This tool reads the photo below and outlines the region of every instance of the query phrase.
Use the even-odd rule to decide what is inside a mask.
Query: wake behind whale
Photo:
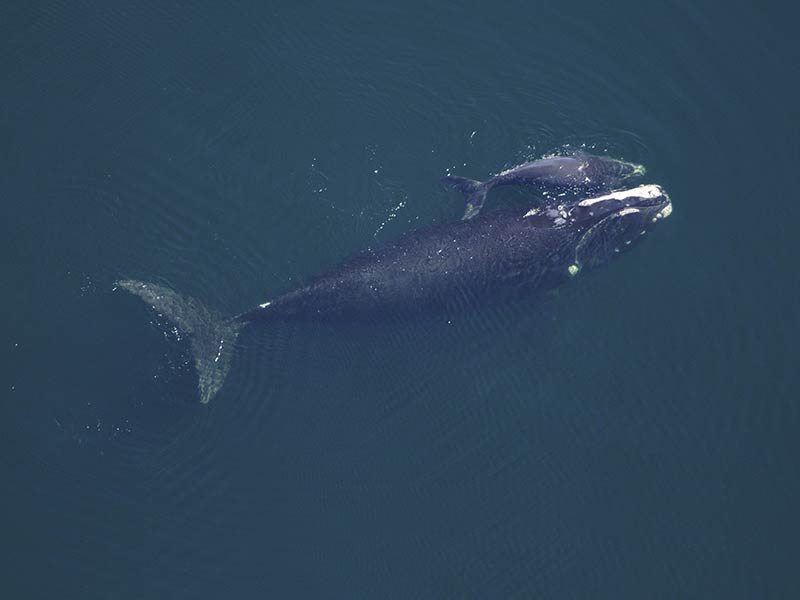
[[[305,283],[232,318],[208,309],[202,302],[160,285],[133,280],[120,280],[116,285],[139,297],[172,322],[189,338],[202,403],[208,403],[221,388],[230,369],[235,343],[241,329],[254,322],[355,320],[422,311],[454,311],[469,305],[504,302],[558,287],[584,269],[602,264],[634,245],[673,210],[670,199],[659,185],[647,185],[613,191],[621,182],[644,173],[643,168],[605,157],[581,156],[555,157],[523,164],[483,183],[458,185],[467,195],[467,211],[462,220],[412,230],[389,244],[353,255],[332,269],[308,279]],[[560,191],[558,203],[550,197],[541,198],[530,210],[505,209],[479,214],[491,186],[518,183]],[[481,186],[480,197],[476,200],[475,189]]]

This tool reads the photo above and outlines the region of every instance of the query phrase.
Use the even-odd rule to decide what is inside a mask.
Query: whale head
[[[672,202],[664,190],[658,185],[643,185],[638,187],[580,200],[571,205],[545,209],[533,209],[525,215],[534,226],[557,230],[562,233],[564,242],[563,261],[567,264],[566,269],[570,275],[575,275],[583,268],[596,266],[606,262],[636,245],[672,213]]]
[[[575,264],[580,268],[584,266],[595,266],[603,263],[640,242],[664,219],[672,213],[672,204],[669,197],[659,185],[643,185],[638,187],[580,201],[569,210],[569,218],[573,226],[580,230],[581,234],[575,248]]]
[[[586,163],[584,171],[587,177],[594,180],[602,182],[605,189],[614,189],[623,186],[628,180],[637,178],[645,175],[646,171],[645,166],[612,158],[603,156],[592,156]]]

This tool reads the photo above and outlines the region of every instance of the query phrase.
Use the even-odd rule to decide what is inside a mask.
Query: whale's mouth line
[[[637,212],[641,212],[647,209],[659,209],[659,212],[667,212],[664,216],[668,216],[671,212],[672,208],[671,207],[672,203],[669,197],[665,195],[657,199],[644,198],[639,201],[630,203],[612,212],[620,216]]]
[[[670,198],[665,193],[664,196],[658,199],[643,199],[639,202],[632,203],[623,207],[611,211],[600,220],[605,222],[609,217],[616,218],[639,214],[649,218],[650,222],[655,223],[671,215],[673,210],[673,206]]]

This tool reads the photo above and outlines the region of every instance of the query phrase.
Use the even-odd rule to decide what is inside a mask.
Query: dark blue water
[[[16,3],[4,5],[0,22],[0,152],[2,304],[1,586],[8,598],[599,598],[800,598],[798,320],[798,49],[794,20],[775,3],[521,3],[480,7],[316,3],[300,8],[247,3]],[[234,315],[355,251],[423,225],[459,218],[463,200],[436,182],[447,171],[482,178],[530,158],[580,147],[648,165],[648,179],[668,189],[676,211],[640,248],[600,270],[585,274],[543,303],[493,307],[456,318],[431,318],[405,326],[282,326],[245,331],[224,391],[207,406],[199,405],[187,345],[137,299],[111,289],[124,276],[167,284]],[[493,203],[520,201],[518,192],[497,190]]]

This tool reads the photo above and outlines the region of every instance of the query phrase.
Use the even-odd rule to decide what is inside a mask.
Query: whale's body
[[[544,206],[527,210],[503,210],[412,231],[390,243],[362,251],[300,285],[230,319],[217,314],[199,302],[160,285],[130,280],[119,281],[117,285],[139,296],[160,313],[172,319],[189,337],[199,378],[201,401],[206,403],[218,392],[230,367],[233,346],[240,329],[250,323],[299,320],[310,321],[365,319],[424,311],[444,311],[499,302],[559,287],[584,267],[597,265],[630,247],[672,210],[670,200],[660,187],[651,185],[583,199],[568,205]]]
[[[578,232],[537,227],[518,210],[489,213],[468,221],[459,221],[424,228],[407,233],[394,242],[361,252],[343,261],[330,270],[238,317],[241,321],[357,319],[388,313],[402,313],[446,309],[466,302],[504,299],[527,290],[553,287],[569,278],[566,262],[573,264],[575,255],[568,250]]]

